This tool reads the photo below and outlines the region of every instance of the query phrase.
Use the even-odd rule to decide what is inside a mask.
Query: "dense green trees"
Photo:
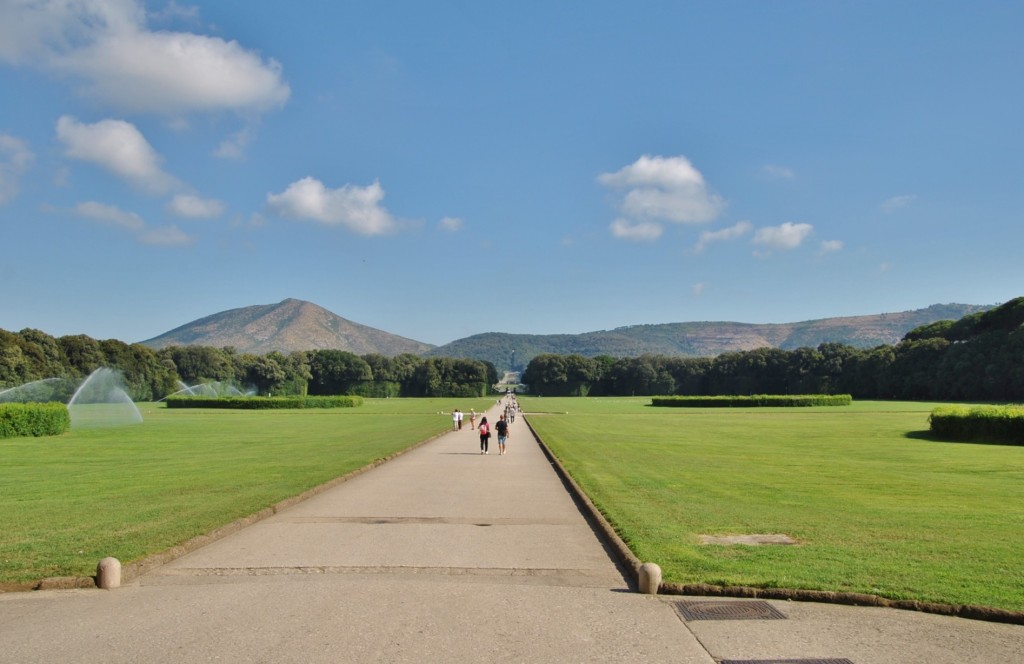
[[[231,347],[175,346],[156,351],[138,344],[128,344],[115,340],[97,341],[83,334],[54,338],[38,330],[27,329],[17,333],[0,330],[0,390],[48,378],[66,378],[73,387],[99,367],[111,367],[122,371],[127,393],[135,400],[156,400],[180,390],[186,385],[215,382],[233,385],[243,391],[253,391],[262,395],[331,395],[352,394],[377,397],[400,396],[484,396],[498,380],[497,370],[492,364],[476,360],[447,358],[421,358],[407,353],[393,357],[373,353],[362,357],[346,351],[327,350],[259,355],[237,352]]]
[[[73,382],[79,382],[101,366],[117,368],[123,373],[127,391],[134,400],[149,400],[159,398],[174,390],[176,377],[172,367],[165,365],[153,350],[138,344],[128,344],[115,340],[97,341],[83,335],[54,338],[38,330],[28,329],[16,333],[0,330],[0,389],[49,378],[65,378]]]
[[[801,348],[790,351],[771,348],[725,353],[713,358],[682,358],[650,355],[616,360],[545,354],[533,358],[522,378],[534,393],[545,395],[714,395],[847,393],[862,399],[1024,401],[1024,298],[1018,298],[989,311],[970,315],[960,320],[934,323],[910,331],[898,345],[861,349],[837,343],[824,343],[815,348]],[[579,367],[570,374],[570,366]]]
[[[433,396],[477,397],[486,395],[490,386],[497,382],[496,368],[478,360],[432,357],[424,360],[415,370],[406,390],[402,391],[404,396]]]
[[[719,395],[844,393],[862,399],[1024,401],[1024,298],[1018,298],[994,309],[952,321],[935,322],[910,331],[898,345],[861,349],[833,342],[789,351],[769,347],[702,358],[652,355],[625,357],[542,354],[532,358],[522,377],[533,393],[544,395]],[[38,330],[28,329],[16,333],[0,330],[0,390],[46,378],[59,377],[78,382],[103,365],[122,370],[129,394],[136,400],[159,399],[178,390],[181,385],[217,381],[266,394],[282,395],[441,396],[482,396],[499,380],[495,365],[478,360],[441,357],[358,355],[338,349],[259,355],[201,346],[169,347],[156,352],[144,346],[77,335],[54,338]]]
[[[370,366],[365,360],[350,352],[338,350],[317,350],[311,352],[309,364],[312,377],[309,387],[309,394],[316,395],[345,394],[364,381],[372,380],[373,376]]]
[[[59,338],[58,341],[63,349],[67,362],[74,371],[81,375],[88,375],[105,364],[106,360],[99,342],[85,335],[73,335]]]
[[[522,377],[523,382],[534,386],[534,392],[551,396],[587,396],[601,377],[601,368],[609,365],[601,364],[597,359],[587,358],[577,354],[570,355],[542,354],[532,359]]]
[[[236,361],[236,381],[243,385],[251,385],[259,395],[272,395],[280,392],[280,387],[289,376],[279,359],[283,359],[278,353],[276,357],[270,355],[260,356],[252,354],[242,354]]]

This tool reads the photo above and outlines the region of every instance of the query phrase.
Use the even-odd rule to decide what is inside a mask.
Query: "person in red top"
[[[486,417],[483,417],[478,428],[480,439],[480,444],[481,454],[488,454],[488,444],[490,436],[490,428]]]

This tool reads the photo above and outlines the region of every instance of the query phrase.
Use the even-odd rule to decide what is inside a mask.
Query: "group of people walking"
[[[498,406],[503,408],[498,420],[493,424],[493,433],[496,435],[499,455],[505,455],[507,451],[507,440],[509,436],[509,424],[515,420],[515,414],[520,410],[514,394],[506,394],[504,402],[499,399]],[[476,411],[471,409],[469,416],[470,428],[478,431],[480,443],[480,454],[489,454],[489,444],[492,433],[492,428],[486,416],[482,417],[478,426],[476,422]],[[465,415],[458,409],[454,409],[452,413],[453,421],[453,431],[461,430]]]
[[[504,414],[502,414],[494,425],[494,431],[497,437],[499,455],[506,455],[506,446],[509,430],[509,424]],[[480,454],[489,454],[489,442],[491,435],[491,429],[486,417],[483,417],[478,430],[480,441]]]

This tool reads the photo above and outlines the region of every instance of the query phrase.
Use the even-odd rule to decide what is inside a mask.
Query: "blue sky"
[[[437,345],[480,332],[577,333],[635,324],[711,320],[783,322],[914,309],[938,303],[996,304],[1024,294],[1024,3],[920,1],[488,2],[138,2],[134,0],[0,0],[0,328],[140,341],[211,313],[293,297],[314,302],[350,320]]]

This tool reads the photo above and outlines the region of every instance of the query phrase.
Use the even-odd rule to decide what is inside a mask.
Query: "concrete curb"
[[[895,600],[871,594],[782,588],[760,588],[740,586],[719,586],[707,584],[687,584],[663,583],[659,590],[660,594],[673,595],[712,596],[746,598],[771,599],[889,608],[956,617],[982,621],[1024,625],[1024,613],[974,605],[949,605],[913,600]]]
[[[309,499],[379,466],[429,443],[450,432],[445,430],[409,447],[376,460],[364,466],[289,498],[280,501],[269,507],[231,522],[204,535],[199,535],[179,545],[124,565],[121,576],[122,586],[155,569],[202,547],[276,514],[280,511]],[[96,576],[46,577],[34,583],[8,586],[4,591],[13,592],[35,590],[78,589],[98,588]]]
[[[894,600],[876,595],[855,593],[783,588],[760,588],[740,586],[721,586],[710,584],[680,584],[662,582],[657,594],[769,599],[890,608],[942,615],[982,621],[1024,625],[1024,613],[974,605],[950,605],[911,600]],[[604,539],[608,549],[613,552],[620,567],[632,573],[628,579],[633,589],[637,588],[641,563],[610,523],[579,486],[533,428],[524,412],[523,418],[535,439],[593,526]]]

